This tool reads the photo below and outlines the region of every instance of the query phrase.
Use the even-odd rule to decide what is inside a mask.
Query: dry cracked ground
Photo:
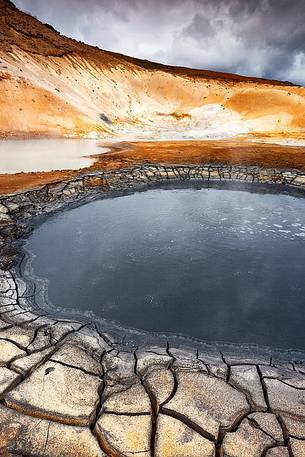
[[[171,347],[141,347],[128,349],[125,345],[106,334],[102,334],[94,324],[51,319],[47,316],[35,314],[23,307],[25,290],[22,283],[14,279],[10,272],[1,271],[0,370],[0,444],[2,455],[65,457],[69,456],[92,457],[98,456],[183,457],[305,457],[305,365],[299,360],[284,362],[266,356],[238,356],[233,352],[202,353],[201,351]]]

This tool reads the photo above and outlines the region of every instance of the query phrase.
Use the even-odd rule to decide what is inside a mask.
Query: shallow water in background
[[[53,217],[36,229],[28,239],[26,247],[34,256],[32,260],[33,274],[49,280],[49,299],[52,304],[67,309],[90,310],[99,316],[117,321],[124,325],[155,332],[172,332],[207,340],[240,343],[255,343],[272,347],[305,349],[305,199],[283,194],[265,194],[223,189],[158,189],[115,198],[95,201]]]
[[[101,153],[107,150],[98,146],[101,142],[97,140],[75,139],[32,139],[30,140],[0,140],[0,174],[5,173],[32,172],[71,169],[77,169],[89,166],[94,162],[94,159],[86,156]]]

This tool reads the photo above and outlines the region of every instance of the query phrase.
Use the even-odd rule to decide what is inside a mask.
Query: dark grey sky
[[[305,85],[305,0],[13,0],[18,7],[51,24],[63,34],[102,48],[138,57],[169,64],[234,72],[249,75],[261,76],[292,81]]]

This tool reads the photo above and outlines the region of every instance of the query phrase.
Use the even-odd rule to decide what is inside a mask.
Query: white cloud
[[[62,33],[101,48],[168,64],[235,72],[251,75],[282,79],[305,83],[304,61],[305,45],[305,15],[304,0],[114,0],[110,2],[106,0],[50,0],[46,3],[39,0],[14,0],[17,6],[38,16],[41,20],[50,23]]]

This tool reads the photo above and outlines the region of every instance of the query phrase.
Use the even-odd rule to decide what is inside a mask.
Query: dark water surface
[[[27,248],[34,256],[32,260],[33,275],[49,280],[49,299],[52,304],[66,309],[91,310],[98,316],[117,321],[124,325],[155,332],[174,332],[207,340],[241,343],[255,343],[272,347],[305,349],[305,199],[282,194],[264,194],[220,189],[187,189],[165,190],[159,189],[111,199],[99,200],[65,212],[50,219],[35,230],[28,240]]]

